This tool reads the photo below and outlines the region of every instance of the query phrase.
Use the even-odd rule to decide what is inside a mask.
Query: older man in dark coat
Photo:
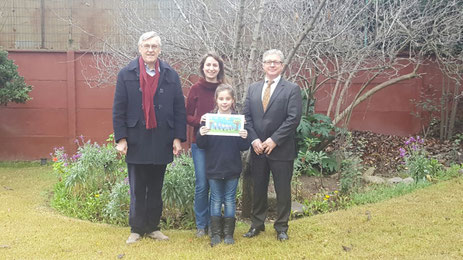
[[[158,59],[161,48],[161,38],[154,32],[148,32],[141,35],[138,44],[138,49],[141,56],[132,61],[119,72],[114,99],[113,110],[113,124],[117,150],[126,155],[130,187],[130,208],[129,223],[131,227],[131,233],[126,243],[130,244],[139,240],[143,235],[158,240],[165,240],[169,239],[160,230],[159,225],[163,206],[161,194],[166,165],[173,161],[173,154],[178,154],[181,150],[181,142],[186,141],[186,116],[183,93],[177,72],[166,63]]]

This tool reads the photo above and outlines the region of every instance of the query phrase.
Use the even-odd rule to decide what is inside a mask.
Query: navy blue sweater
[[[250,143],[248,139],[244,139],[238,136],[225,136],[207,135],[201,136],[198,130],[196,138],[196,143],[198,147],[205,150],[206,168],[206,177],[209,179],[230,179],[239,177],[242,169],[241,155],[240,152],[249,149]]]

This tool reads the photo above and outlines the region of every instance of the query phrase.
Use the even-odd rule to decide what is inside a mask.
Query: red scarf
[[[142,106],[145,119],[146,123],[146,129],[152,129],[157,127],[157,123],[156,118],[154,107],[154,96],[156,92],[158,85],[160,73],[159,68],[159,60],[156,61],[155,66],[155,75],[152,77],[147,73],[143,59],[140,56],[139,60],[140,76],[140,86],[142,93]]]

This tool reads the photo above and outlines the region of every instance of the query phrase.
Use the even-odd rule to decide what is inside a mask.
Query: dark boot
[[[210,237],[212,237],[212,230],[210,226],[210,224],[207,228],[207,235]]]
[[[234,235],[235,225],[235,218],[224,218],[224,225],[223,229],[224,237],[224,243],[227,244],[234,244],[233,233]]]
[[[211,245],[212,247],[220,243],[221,243],[222,222],[222,217],[215,216],[211,216],[211,226],[210,224],[211,232]]]

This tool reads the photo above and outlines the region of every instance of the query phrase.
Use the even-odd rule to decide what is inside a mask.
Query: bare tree
[[[99,78],[88,83],[108,83],[120,67],[137,54],[133,45],[137,36],[144,31],[155,29],[164,37],[164,58],[177,66],[186,83],[192,74],[196,74],[198,58],[208,50],[216,50],[228,61],[227,74],[238,91],[238,104],[242,103],[246,88],[250,82],[261,77],[259,55],[265,49],[276,47],[289,54],[285,62],[286,75],[300,82],[309,89],[312,95],[318,91],[328,91],[330,100],[326,114],[332,116],[335,123],[348,122],[353,109],[364,100],[368,100],[373,94],[400,81],[408,80],[419,76],[419,66],[429,58],[429,54],[434,53],[445,73],[455,80],[461,73],[456,72],[462,56],[452,55],[445,43],[454,48],[461,39],[461,5],[457,0],[441,1],[423,1],[417,0],[381,3],[355,0],[314,2],[310,1],[240,0],[213,1],[201,0],[174,0],[169,4],[146,6],[127,0],[119,0],[119,6],[121,11],[117,13],[115,27],[112,36],[105,38],[105,49],[97,55],[96,64]],[[365,79],[359,91],[354,92],[354,100],[350,96],[355,82],[360,76]],[[402,70],[410,67],[412,72],[404,76]],[[335,82],[328,88],[327,82]],[[451,105],[457,104],[458,98]]]
[[[454,129],[459,102],[463,96],[463,91],[461,87],[463,80],[463,22],[463,2],[454,0],[448,0],[444,1],[427,1],[423,4],[420,12],[420,16],[426,29],[421,32],[419,39],[416,43],[421,45],[424,50],[433,55],[434,61],[438,64],[440,69],[444,76],[441,99],[440,136],[441,139],[451,139],[454,133]],[[433,17],[433,19],[425,19],[428,17]]]
[[[277,48],[288,54],[285,64],[285,76],[300,83],[309,98],[318,92],[326,92],[329,104],[326,114],[332,117],[335,123],[348,123],[353,110],[357,105],[370,98],[376,93],[399,82],[412,79],[420,76],[419,67],[427,63],[431,53],[435,55],[449,77],[461,81],[461,49],[457,52],[446,49],[447,43],[453,43],[454,49],[461,43],[462,23],[461,5],[457,0],[439,1],[410,0],[406,1],[366,1],[354,0],[332,1],[314,1],[300,0],[288,1],[266,0],[176,0],[149,4],[126,0],[119,0],[117,5],[120,10],[115,13],[115,25],[110,34],[104,38],[104,49],[95,55],[97,69],[101,73],[87,83],[96,85],[113,81],[118,70],[137,54],[135,44],[139,35],[147,30],[157,30],[163,40],[163,58],[180,71],[185,87],[190,85],[190,76],[197,73],[197,65],[201,56],[208,50],[216,50],[227,63],[226,74],[237,89],[238,105],[242,104],[249,83],[262,77],[260,55],[266,49]],[[450,107],[454,107],[462,95],[454,95],[454,101]],[[454,114],[450,113],[448,118],[455,118]],[[437,31],[443,31],[444,35],[438,35]],[[358,86],[358,78],[364,79]]]

